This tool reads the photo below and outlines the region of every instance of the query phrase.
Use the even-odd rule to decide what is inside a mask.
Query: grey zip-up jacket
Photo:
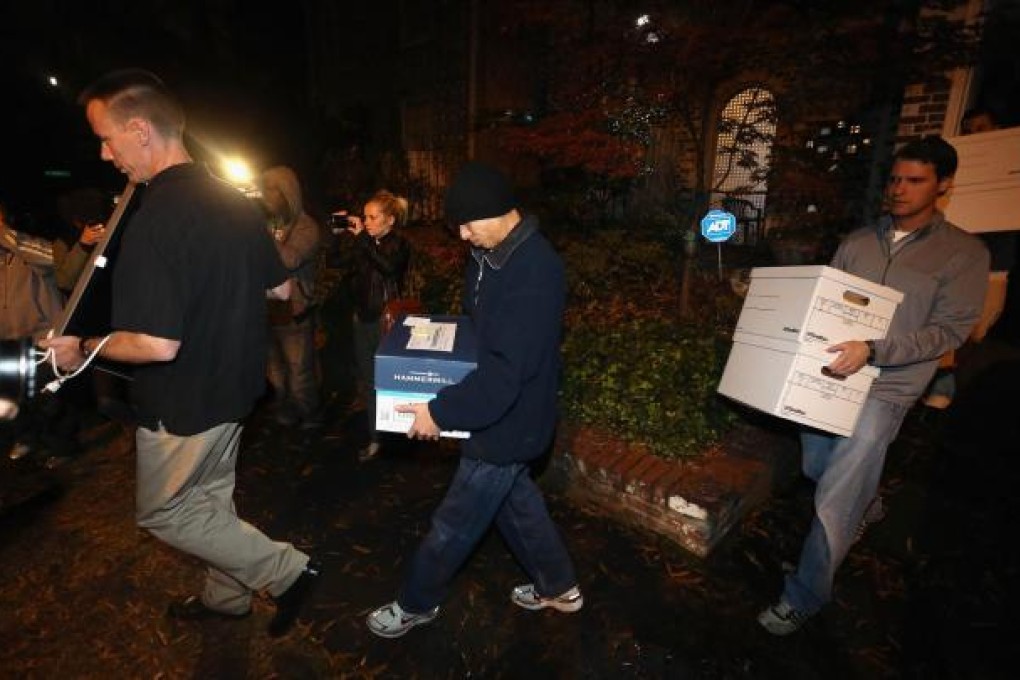
[[[885,339],[875,341],[875,365],[881,369],[881,376],[873,383],[871,395],[882,400],[911,405],[918,399],[935,373],[940,355],[962,345],[979,318],[988,281],[989,255],[982,242],[944,219],[942,213],[937,213],[931,223],[893,244],[891,240],[892,219],[886,215],[875,225],[854,231],[843,240],[832,261],[833,267],[902,292],[905,296],[896,311]]]

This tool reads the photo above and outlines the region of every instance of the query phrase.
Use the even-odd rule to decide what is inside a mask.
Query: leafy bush
[[[698,325],[681,323],[667,318],[639,318],[621,323],[603,324],[587,319],[570,327],[563,346],[565,365],[561,405],[567,418],[598,426],[630,440],[644,442],[658,455],[668,459],[694,455],[720,437],[734,421],[734,415],[717,397],[715,391],[728,350],[728,344]]]
[[[588,233],[582,236],[564,237],[556,241],[567,267],[568,305],[584,307],[608,297],[626,298],[638,302],[646,298],[674,290],[676,278],[672,265],[674,258],[665,245],[656,241],[636,238],[633,233],[621,230],[607,230]]]
[[[632,441],[641,441],[662,457],[673,458],[697,455],[717,440],[735,423],[735,414],[715,393],[729,349],[729,338],[742,302],[731,290],[728,282],[719,282],[717,273],[693,267],[689,270],[691,292],[688,318],[680,319],[680,271],[675,258],[663,242],[641,236],[635,231],[602,231],[560,244],[567,267],[569,296],[564,346],[564,380],[561,403],[565,418],[598,426]]]

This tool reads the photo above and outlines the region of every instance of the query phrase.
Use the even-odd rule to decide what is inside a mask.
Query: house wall
[[[960,68],[944,74],[935,74],[930,80],[906,86],[895,142],[899,145],[929,135],[953,136],[958,134],[963,113],[971,103],[972,94],[971,89],[974,73],[971,68]],[[984,0],[972,0],[959,8],[956,15],[959,21],[974,25],[979,20],[988,3]]]
[[[903,103],[897,128],[896,143],[900,144],[934,134],[942,135],[946,122],[946,115],[953,86],[952,80],[946,76],[939,76],[927,82],[909,85],[905,90]]]

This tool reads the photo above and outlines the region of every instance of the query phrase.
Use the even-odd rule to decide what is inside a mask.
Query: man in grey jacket
[[[315,345],[315,302],[313,298],[316,274],[316,265],[320,244],[320,229],[315,220],[304,211],[301,188],[296,174],[287,166],[276,166],[265,171],[261,179],[263,204],[268,215],[269,227],[284,265],[288,270],[293,284],[290,300],[270,301],[270,342],[267,375],[274,392],[275,418],[280,425],[298,425],[303,429],[313,429],[321,426],[320,386]]]
[[[906,412],[921,395],[935,371],[941,354],[962,344],[979,318],[988,277],[989,255],[981,242],[945,220],[936,203],[948,191],[958,162],[955,149],[939,137],[928,137],[905,145],[896,154],[886,190],[887,213],[876,225],[851,232],[839,247],[831,266],[902,292],[905,298],[897,309],[886,338],[872,341],[850,340],[828,348],[836,356],[828,369],[839,375],[852,375],[868,363],[881,369],[864,404],[853,436],[845,437],[805,430],[801,436],[804,474],[816,482],[813,519],[796,571],[788,575],[781,599],[758,616],[759,624],[775,635],[789,635],[831,600],[835,573],[866,523],[882,516],[881,503],[877,494],[887,448],[897,435]]]

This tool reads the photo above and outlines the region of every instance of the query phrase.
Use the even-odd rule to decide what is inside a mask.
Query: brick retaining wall
[[[607,434],[585,427],[564,427],[557,440],[553,465],[567,476],[567,495],[574,501],[610,515],[638,528],[652,530],[672,540],[696,555],[705,557],[749,511],[767,498],[777,482],[789,476],[796,451],[796,442],[790,436],[742,424],[734,429],[721,444],[694,460],[686,461],[665,460],[649,453],[645,447],[623,443]]]

